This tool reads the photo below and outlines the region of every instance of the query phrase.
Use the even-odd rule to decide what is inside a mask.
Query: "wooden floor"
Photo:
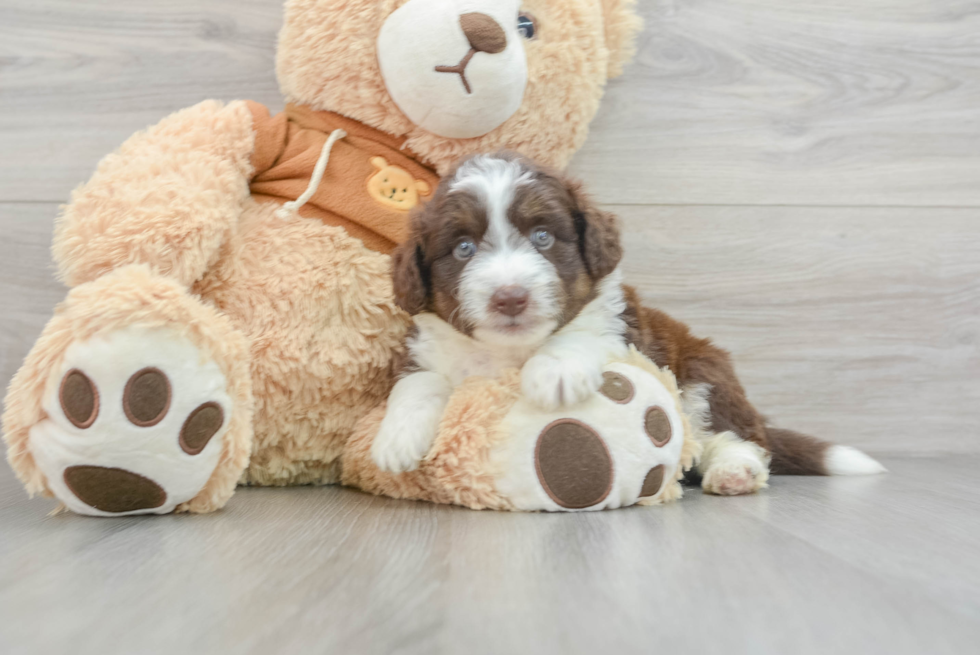
[[[626,274],[647,298],[731,350],[750,395],[776,422],[886,455],[892,473],[875,479],[779,479],[757,498],[717,499],[693,491],[676,506],[579,516],[502,515],[387,501],[340,489],[242,490],[219,515],[107,521],[47,515],[49,503],[27,500],[6,467],[0,467],[0,652],[216,652],[230,646],[241,652],[537,652],[911,653],[976,652],[980,625],[980,485],[974,476],[980,453],[980,0],[872,0],[816,3],[779,0],[639,0],[647,22],[637,59],[609,88],[587,144],[571,168],[626,225]],[[88,178],[97,161],[133,132],[203,98],[251,98],[281,108],[273,67],[281,0],[0,0],[0,385],[13,374],[65,291],[53,278],[48,251],[52,221],[73,187]]]
[[[27,503],[7,470],[0,474],[0,651],[11,654],[220,653],[586,654],[704,653],[905,655],[975,653],[980,634],[980,535],[978,455],[939,459],[886,458],[891,475],[866,478],[776,478],[770,489],[752,497],[716,498],[692,490],[676,505],[571,515],[492,513],[378,498],[341,488],[241,489],[225,510],[215,515],[101,519],[43,513],[50,503]]]

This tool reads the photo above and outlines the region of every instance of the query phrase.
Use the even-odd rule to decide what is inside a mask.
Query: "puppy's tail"
[[[862,475],[882,473],[886,471],[885,467],[861,451],[851,447],[834,444],[790,430],[767,427],[766,432],[772,457],[770,466],[772,474],[783,475]]]

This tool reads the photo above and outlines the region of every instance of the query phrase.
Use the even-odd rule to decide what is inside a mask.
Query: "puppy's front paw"
[[[397,474],[417,469],[421,461],[428,452],[435,438],[435,429],[423,421],[414,420],[413,416],[405,416],[402,421],[393,416],[386,416],[372,444],[372,458],[379,469],[392,473]]]
[[[562,406],[572,405],[582,402],[598,390],[602,383],[602,368],[593,367],[573,359],[562,359],[542,354],[530,358],[522,369],[522,392],[526,398],[543,409],[552,410]]]

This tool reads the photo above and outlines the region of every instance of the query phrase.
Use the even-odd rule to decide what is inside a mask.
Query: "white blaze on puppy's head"
[[[580,190],[579,186],[517,155],[479,155],[465,161],[443,181],[431,200],[413,215],[412,236],[394,253],[394,277],[396,301],[410,313],[432,312],[462,332],[480,341],[511,346],[535,346],[575,317],[596,295],[598,283],[616,267],[621,255],[616,218],[598,210]]]

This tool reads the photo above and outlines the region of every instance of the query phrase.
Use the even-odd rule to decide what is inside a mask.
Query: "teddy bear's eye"
[[[533,15],[527,12],[521,12],[518,17],[518,32],[526,39],[530,40],[536,38],[537,28],[536,20]]]

